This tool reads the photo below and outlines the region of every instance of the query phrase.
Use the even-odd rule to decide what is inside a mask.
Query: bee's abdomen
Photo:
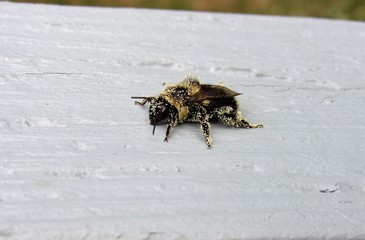
[[[206,107],[207,113],[209,114],[211,122],[219,121],[222,115],[234,118],[237,116],[238,112],[238,104],[235,98],[226,98],[224,99],[218,99],[222,101],[216,103],[214,106]]]

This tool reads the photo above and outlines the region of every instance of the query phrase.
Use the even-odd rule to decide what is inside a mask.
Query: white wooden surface
[[[326,239],[365,239],[365,105],[365,23],[311,19],[145,10],[68,7],[0,2],[0,239],[283,239],[291,238]],[[203,83],[215,84],[223,81],[227,87],[244,94],[239,97],[243,114],[252,122],[265,124],[265,128],[249,130],[235,129],[216,124],[212,126],[213,150],[207,150],[197,124],[176,126],[168,143],[163,142],[165,127],[157,127],[154,137],[147,118],[147,107],[134,106],[131,96],[157,95],[162,88],[161,82],[179,82],[187,72],[198,75]]]

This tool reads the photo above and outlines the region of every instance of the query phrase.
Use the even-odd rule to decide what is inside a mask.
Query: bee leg
[[[204,121],[200,122],[201,126],[201,130],[205,139],[206,143],[209,149],[210,147],[211,149],[212,140],[210,136],[210,123],[206,120],[202,120]]]
[[[164,141],[168,142],[166,141],[168,141],[168,137],[170,133],[170,131],[172,127],[177,125],[177,117],[175,113],[170,113],[170,120],[168,124],[167,123],[166,133]]]
[[[168,137],[170,133],[170,131],[172,127],[172,125],[170,124],[167,125],[166,133],[164,141],[168,142],[166,141],[168,141]]]
[[[139,105],[145,105],[147,101],[146,99],[142,100],[141,102],[137,101],[134,102],[136,106],[138,104]]]
[[[145,105],[147,101],[145,100],[141,101],[143,102],[134,101],[134,104],[137,105],[137,104],[140,105]]]
[[[188,120],[194,122],[198,122],[201,124],[200,128],[202,132],[204,138],[209,149],[210,147],[211,149],[212,139],[210,136],[210,128],[209,117],[205,108],[198,104],[195,104],[190,111],[195,113],[194,114],[194,115]]]
[[[239,115],[237,116],[239,117],[237,117],[235,126],[238,128],[263,128],[263,125],[261,124],[255,124],[249,123],[246,119]]]
[[[144,105],[148,102],[150,102],[155,99],[157,98],[153,97],[132,97],[132,99],[143,99],[141,102],[137,101],[134,102],[136,106],[138,104],[140,105]]]

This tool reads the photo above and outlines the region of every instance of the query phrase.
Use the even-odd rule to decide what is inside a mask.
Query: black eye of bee
[[[158,100],[160,101],[157,101],[153,104],[151,104],[150,109],[150,124],[152,125],[156,125],[166,120],[168,120],[167,119],[169,115],[168,107],[168,103],[162,100]]]
[[[168,107],[171,106],[166,101],[162,99],[158,99],[157,101],[153,102],[150,106],[149,114],[150,124],[153,125],[154,125],[153,131],[152,133],[154,134],[156,126],[157,125],[163,122],[169,121],[168,120],[169,115],[169,111]]]

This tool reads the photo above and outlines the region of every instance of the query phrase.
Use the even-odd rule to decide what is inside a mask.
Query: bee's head
[[[150,124],[153,125],[154,125],[153,134],[154,134],[155,127],[159,124],[167,121],[169,117],[169,113],[173,106],[161,97],[157,97],[159,98],[154,99],[150,102],[149,115]]]

